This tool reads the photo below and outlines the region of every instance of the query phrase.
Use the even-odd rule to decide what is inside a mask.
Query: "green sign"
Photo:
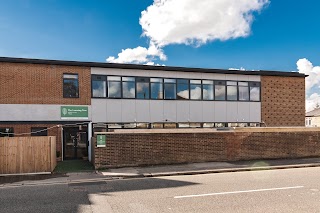
[[[97,135],[97,147],[106,147],[106,135]]]
[[[86,106],[61,106],[61,119],[88,119],[88,107]]]

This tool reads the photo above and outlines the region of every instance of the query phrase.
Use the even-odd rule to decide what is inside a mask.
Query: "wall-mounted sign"
[[[61,106],[61,119],[88,119],[88,107],[86,106]]]
[[[106,135],[97,135],[97,147],[106,147]]]

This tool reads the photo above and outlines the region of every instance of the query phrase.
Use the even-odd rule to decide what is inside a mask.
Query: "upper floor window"
[[[108,97],[111,98],[121,98],[121,77],[117,76],[109,76],[107,77],[108,85]]]
[[[227,100],[229,100],[236,101],[237,99],[237,82],[233,81],[227,81]]]
[[[216,81],[215,84],[215,100],[225,100],[226,96],[226,88],[225,81]]]
[[[249,101],[249,89],[248,82],[238,82],[238,91],[239,101]]]
[[[180,99],[183,100],[189,99],[189,80],[185,79],[177,79],[177,99],[180,100]]]
[[[203,80],[202,83],[202,90],[203,100],[214,100],[214,87],[213,89],[214,84],[212,80]]]
[[[137,98],[140,99],[149,99],[149,85],[150,79],[148,78],[139,77],[137,78],[136,79],[136,84]]]
[[[190,80],[190,86],[191,98],[189,99],[196,100],[201,100],[202,98],[202,93],[201,80]]]
[[[78,98],[79,96],[79,89],[78,74],[64,74],[63,77],[63,97],[66,98]]]
[[[249,82],[250,92],[250,101],[260,101],[260,82]]]
[[[164,79],[164,99],[170,99],[172,100],[176,99],[176,79]]]
[[[151,89],[151,99],[163,99],[163,79],[159,78],[152,78],[150,79]]]
[[[135,92],[136,94],[135,85],[135,78],[133,77],[122,77],[122,91],[123,93],[122,97],[125,98],[135,98]]]
[[[106,85],[106,76],[92,76],[92,97],[103,97],[103,98],[107,97],[106,90],[107,92]]]

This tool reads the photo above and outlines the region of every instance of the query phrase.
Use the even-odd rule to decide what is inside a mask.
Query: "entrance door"
[[[64,143],[63,141],[64,147],[64,159],[82,159],[87,158],[88,154],[88,146],[87,142],[88,138],[87,129],[81,130],[79,130],[79,127],[64,127],[64,131],[63,135]]]

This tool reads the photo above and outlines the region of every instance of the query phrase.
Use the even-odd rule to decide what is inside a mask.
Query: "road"
[[[47,212],[130,212],[212,212],[320,212],[320,168],[315,167],[311,168],[304,168],[227,173],[150,178],[114,180],[75,183],[39,184],[17,186],[7,184],[0,186],[0,212]]]

